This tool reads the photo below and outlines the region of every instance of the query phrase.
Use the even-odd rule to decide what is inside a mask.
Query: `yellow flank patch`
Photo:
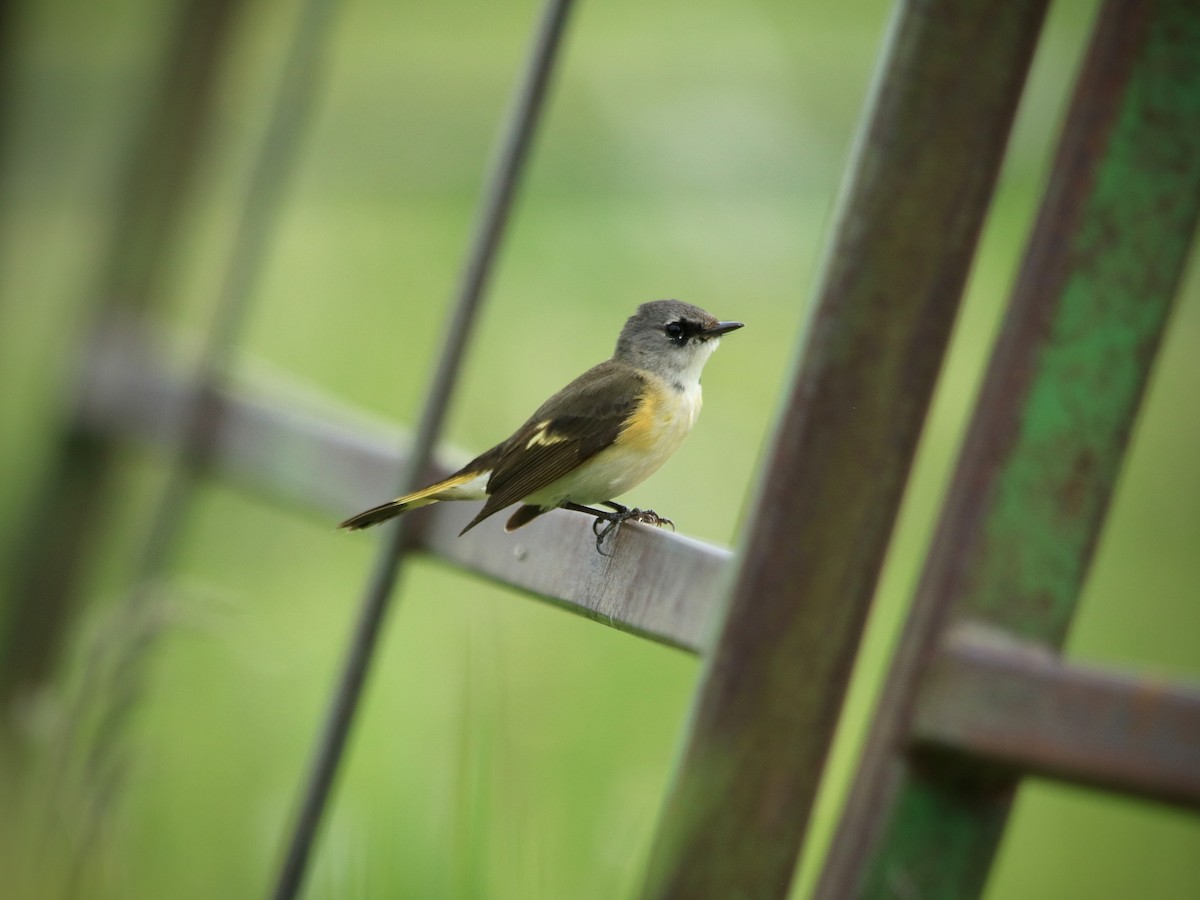
[[[664,423],[660,418],[660,392],[649,385],[634,412],[624,423],[619,441],[622,448],[630,450],[653,451],[662,440]]]
[[[526,445],[526,449],[531,449],[536,446],[550,446],[568,440],[565,436],[550,434],[548,429],[551,423],[547,420],[538,425],[538,430],[529,440]]]

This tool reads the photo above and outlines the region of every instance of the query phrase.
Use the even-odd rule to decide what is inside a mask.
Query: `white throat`
[[[720,338],[712,338],[706,341],[690,343],[685,352],[668,358],[668,362],[673,364],[660,374],[675,387],[690,393],[699,391],[701,374],[709,358],[719,345]]]

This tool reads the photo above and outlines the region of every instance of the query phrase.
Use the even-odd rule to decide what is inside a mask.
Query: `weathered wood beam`
[[[410,514],[421,519],[414,533],[415,546],[451,564],[529,593],[616,628],[695,653],[700,650],[731,551],[659,529],[626,524],[611,544],[612,556],[598,555],[589,517],[564,510],[547,514],[514,534],[504,534],[501,520],[486,522],[460,539],[457,535],[476,510],[474,504],[439,504]],[[313,396],[286,404],[267,399],[262,390],[220,389],[206,398],[205,422],[208,469],[272,499],[327,515],[331,524],[389,492],[404,461],[402,433]],[[188,387],[150,354],[151,344],[128,329],[114,328],[92,347],[78,409],[79,424],[90,433],[171,448],[180,437]],[[439,455],[433,475],[450,473],[460,463]]]

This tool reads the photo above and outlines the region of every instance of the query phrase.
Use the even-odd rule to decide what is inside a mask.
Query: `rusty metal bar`
[[[543,106],[550,79],[561,45],[572,0],[546,0],[524,74],[507,120],[457,292],[456,301],[410,455],[396,493],[411,492],[425,475],[445,414],[488,277],[506,227],[509,211]],[[299,811],[274,891],[275,900],[289,900],[299,894],[312,847],[349,734],[394,585],[413,534],[414,520],[403,516],[383,530],[384,538],[363,595],[362,603],[335,694],[332,698],[304,789]]]
[[[958,2],[937,0],[901,4],[891,34],[804,346],[736,566],[721,635],[705,670],[681,762],[666,798],[643,898],[777,897],[787,893],[901,495],[1044,15],[1042,0]]]
[[[911,738],[919,746],[969,755],[1006,770],[1049,777],[1200,810],[1200,686],[1111,672],[1067,663],[1045,646],[1017,640],[991,627],[954,627],[927,673],[913,719]]]
[[[179,4],[171,36],[145,110],[114,196],[114,223],[90,294],[97,322],[118,310],[130,313],[146,310],[161,300],[205,132],[211,116],[219,66],[243,3],[238,0],[185,0]],[[70,427],[68,422],[45,470],[13,560],[0,661],[0,705],[10,705],[49,676],[55,666],[92,537],[106,507],[112,453],[110,445]],[[68,510],[71,514],[40,514],[40,510]]]
[[[665,530],[631,525],[617,533],[618,549],[611,557],[596,554],[590,518],[566,511],[548,513],[511,536],[487,522],[460,538],[457,534],[477,510],[470,504],[440,504],[414,512],[414,549],[426,551],[448,563],[537,596],[577,614],[694,654],[700,651],[731,552]],[[282,390],[215,387],[206,398],[206,471],[291,507],[316,511],[331,519],[358,502],[364,507],[393,488],[395,472],[409,463],[408,441],[394,429],[311,394],[287,404],[271,397]],[[171,453],[179,440],[189,387],[151,356],[152,339],[140,339],[128,329],[113,327],[91,348],[81,389],[79,426],[104,439],[133,441]],[[462,461],[439,455],[426,472],[449,475]]]
[[[978,620],[1057,647],[1063,639],[1101,527],[1144,387],[1195,233],[1200,194],[1200,8],[1189,0],[1119,0],[1102,9],[1058,150],[1051,179],[906,628],[885,685],[862,762],[818,888],[817,897],[890,896],[897,885],[923,897],[965,897],[981,892],[1018,781],[1012,773],[981,766],[931,765],[922,756],[903,760],[895,754],[912,736],[913,709],[929,671],[945,628],[955,618]]]

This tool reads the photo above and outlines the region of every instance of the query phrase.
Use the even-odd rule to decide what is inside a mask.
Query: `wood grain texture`
[[[516,532],[507,535],[500,520],[490,520],[461,538],[456,535],[479,508],[477,503],[442,503],[408,514],[419,518],[414,529],[414,545],[449,564],[535,596],[615,628],[694,653],[701,649],[731,556],[731,551],[650,526],[627,523],[607,546],[612,557],[597,554],[589,516],[561,510],[548,513]],[[209,471],[273,500],[328,516],[331,529],[342,516],[392,491],[396,473],[405,460],[406,437],[398,430],[317,395],[276,385],[273,400],[266,388],[217,391],[207,399]],[[78,407],[79,424],[91,433],[169,448],[179,439],[185,386],[147,349],[154,344],[127,329],[113,328],[92,348]],[[466,459],[445,452],[436,458],[430,479],[447,476]],[[331,541],[362,540],[364,535],[332,534]]]

